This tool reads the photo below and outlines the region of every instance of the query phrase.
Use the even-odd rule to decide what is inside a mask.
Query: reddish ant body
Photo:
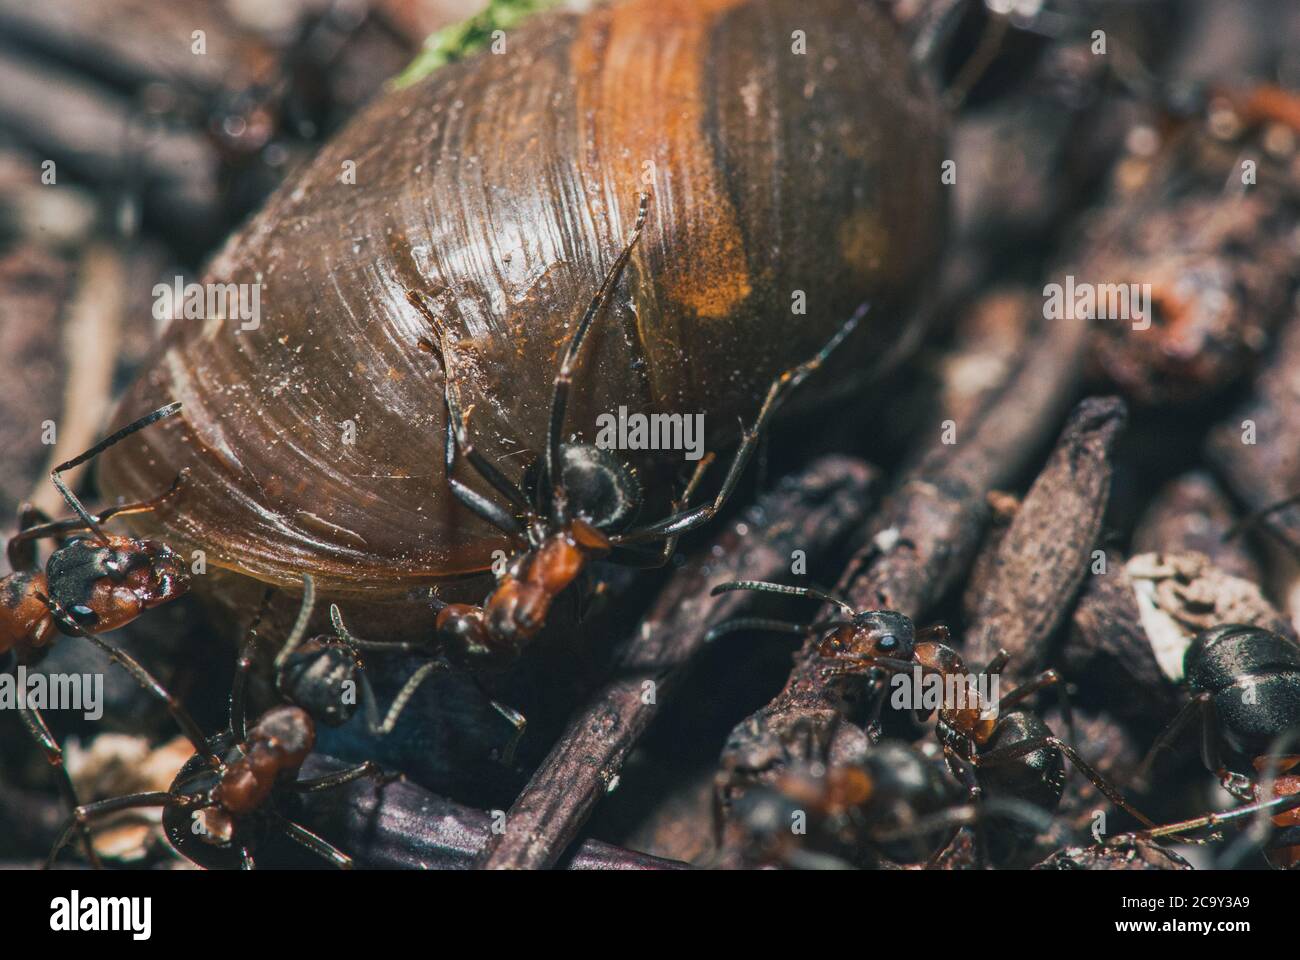
[[[413,290],[406,297],[437,333],[445,380],[445,469],[452,493],[469,510],[510,537],[518,548],[482,604],[446,603],[434,598],[437,611],[434,640],[421,651],[454,667],[471,671],[499,668],[513,661],[542,629],[554,600],[578,579],[592,559],[607,558],[633,566],[661,566],[671,558],[678,536],[711,521],[734,491],[764,429],[785,394],[803,382],[855,328],[866,308],[859,310],[813,358],[779,375],[771,384],[753,424],[744,431],[719,492],[712,502],[692,508],[686,506],[712,456],[702,458],[670,515],[659,521],[627,529],[644,500],[634,471],[611,451],[589,443],[563,440],[569,392],[582,347],[595,320],[620,277],[644,226],[649,197],[641,194],[635,227],[570,337],[554,382],[546,446],[531,498],[473,447],[448,363],[444,330],[423,297]],[[458,454],[510,504],[508,509],[481,495],[453,476]],[[522,731],[523,717],[494,703]],[[662,550],[646,551],[640,544],[662,540]],[[391,648],[419,652],[421,645],[393,644]]]
[[[351,858],[308,829],[290,819],[289,802],[292,796],[335,788],[366,776],[376,776],[380,769],[371,762],[312,779],[300,780],[296,776],[315,745],[315,725],[310,715],[300,707],[285,704],[266,711],[251,728],[237,712],[232,698],[231,730],[210,739],[190,737],[197,752],[180,770],[168,791],[133,794],[77,807],[51,850],[48,863],[52,865],[75,829],[85,831],[94,820],[128,809],[163,807],[163,825],[169,841],[181,854],[205,869],[254,868],[256,848],[277,831],[343,870],[353,867]]]
[[[787,750],[782,769],[771,783],[746,789],[737,801],[719,842],[724,858],[739,856],[739,865],[805,868],[847,868],[886,860],[935,866],[951,841],[940,842],[946,832],[980,822],[995,814],[1027,825],[1033,833],[1050,828],[1050,815],[1024,800],[1009,798],[973,805],[949,775],[942,760],[902,741],[884,740],[874,744],[855,762],[832,763],[829,756],[835,728],[833,724],[818,749],[809,730],[809,743],[799,757]]]
[[[147,670],[125,652],[97,636],[128,624],[145,611],[185,594],[190,584],[181,559],[162,542],[106,534],[101,525],[113,516],[154,511],[176,491],[185,478],[183,472],[169,490],[152,500],[115,506],[92,516],[62,480],[61,473],[89,460],[130,435],[179,411],[182,405],[175,402],[138,419],[76,457],[55,467],[50,478],[77,516],[52,522],[27,505],[20,512],[20,531],[8,542],[8,556],[14,571],[0,581],[0,661],[10,669],[39,662],[59,634],[86,638],[129,672],[149,692],[163,701],[180,723],[197,733],[197,727]],[[37,707],[20,707],[21,718],[57,772],[60,789],[70,806],[77,807],[77,798],[63,763],[62,751]],[[42,571],[36,567],[35,539],[60,536],[79,530],[89,533],[66,541],[53,552]],[[98,863],[84,831],[82,835],[90,861]]]
[[[936,732],[949,768],[977,802],[983,794],[995,800],[1023,801],[1052,810],[1059,802],[1065,782],[1063,758],[1068,758],[1110,801],[1150,828],[1155,824],[1134,807],[1069,745],[1032,712],[1008,709],[1050,685],[1061,691],[1068,723],[1069,709],[1059,673],[1049,669],[1005,695],[990,700],[974,681],[959,653],[945,642],[949,631],[940,625],[917,632],[910,618],[893,611],[857,611],[849,603],[819,590],[757,581],[733,581],[714,587],[713,594],[736,590],[775,593],[823,601],[838,607],[838,615],[803,626],[762,619],[742,618],[718,625],[710,636],[741,629],[773,630],[803,636],[822,634],[817,653],[828,662],[825,676],[867,675],[879,709],[890,675],[911,672],[915,667],[942,678],[944,691],[956,689],[965,694],[953,703],[946,694],[937,712]],[[990,678],[1000,674],[1010,657],[1002,650],[982,673]],[[914,709],[917,719],[928,720],[931,709]]]

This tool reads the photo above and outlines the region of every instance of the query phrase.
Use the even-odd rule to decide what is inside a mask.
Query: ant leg
[[[128,809],[167,805],[172,799],[172,795],[166,792],[149,792],[129,795],[77,806],[64,825],[47,858],[46,869],[51,868],[57,859],[58,854],[67,843],[74,832],[79,830],[88,836],[88,826],[91,821],[113,813]]]
[[[219,766],[220,762],[213,753],[207,739],[183,705],[172,694],[137,661],[120,648],[95,635],[84,632],[62,609],[58,604],[47,597],[42,598],[55,617],[73,634],[81,636],[104,651],[107,655],[125,669],[149,693],[162,702],[183,733],[191,742],[199,753],[213,766]]]
[[[635,547],[618,546],[618,536],[611,538],[611,542],[614,546],[614,556],[621,557],[624,565],[648,569],[662,567],[670,561],[677,547],[680,535],[673,535],[665,538],[660,550],[647,555]],[[681,496],[671,504],[673,512],[677,512],[687,507],[704,474],[716,456],[710,452],[698,462]]]
[[[559,369],[553,381],[553,391],[546,445],[542,486],[548,488],[548,510],[558,503],[563,511],[564,494],[559,470],[563,428],[574,370],[583,344],[594,321],[619,279],[641,234],[648,210],[649,194],[642,192],[638,198],[638,208],[634,226],[623,248],[605,276],[598,290],[569,338]]]
[[[383,773],[378,764],[372,761],[366,761],[356,766],[314,778],[299,780],[292,784],[292,789],[300,793],[314,793],[342,786],[367,776],[376,777],[382,777]]]
[[[448,485],[456,499],[483,520],[512,537],[520,539],[525,538],[525,532],[516,518],[503,508],[470,488],[462,482],[452,477],[456,454],[456,436],[451,421],[449,412],[444,454],[445,468]]]
[[[856,327],[862,314],[860,310],[845,323],[835,335],[809,360],[784,372],[772,382],[753,424],[744,431],[721,488],[712,503],[674,513],[663,519],[624,534],[619,540],[626,542],[684,533],[703,525],[719,512],[735,490],[742,474],[756,448],[758,439],[787,393],[796,388],[824,363],[831,354]]]
[[[1213,827],[1261,812],[1272,811],[1272,816],[1276,816],[1300,806],[1300,794],[1292,794],[1253,802],[1227,811],[1207,814],[1203,816],[1156,827],[1140,832],[1141,836],[1157,839],[1207,827]]]
[[[81,807],[69,774],[64,763],[63,751],[48,728],[39,710],[24,707],[19,709],[20,716],[31,735],[44,752],[47,760],[56,772],[56,781],[66,804],[74,813]],[[77,827],[88,862],[96,869],[102,869],[102,865],[94,848],[89,830],[83,822],[77,822]],[[66,837],[58,847],[67,842]]]
[[[1255,798],[1254,785],[1249,777],[1229,770],[1223,761],[1220,747],[1219,726],[1215,705],[1212,696],[1207,695],[1207,699],[1202,710],[1202,741],[1201,746],[1202,758],[1206,768],[1212,771],[1218,779],[1222,787],[1234,797],[1244,802],[1252,802]]]
[[[173,402],[142,417],[122,428],[79,455],[56,466],[50,473],[51,480],[69,505],[98,541],[104,542],[106,537],[96,518],[87,512],[83,504],[67,486],[61,477],[62,473],[95,457],[127,437],[151,425],[180,411],[182,407],[181,402]]]
[[[263,600],[254,618],[247,629],[245,642],[241,646],[240,653],[236,663],[229,701],[229,726],[232,734],[237,742],[242,743],[247,740],[247,719],[246,698],[247,682],[254,663],[254,653],[260,639],[256,631],[269,607],[274,588],[268,588],[264,594]]]
[[[19,506],[17,517],[17,533],[8,540],[7,553],[10,569],[16,572],[29,572],[37,569],[37,559],[34,541],[39,536],[33,532],[41,529],[49,523],[50,517],[31,503],[24,503]]]
[[[989,663],[982,672],[987,675],[1000,675],[1003,671],[1010,660],[1011,656],[1008,651],[1000,648],[997,654],[991,659]]]
[[[516,750],[525,733],[527,721],[523,714],[491,697],[477,677],[471,676],[473,682],[480,692],[489,702],[493,709],[509,722],[514,728],[514,733],[501,754],[501,763],[508,765],[513,762]]]
[[[446,472],[449,479],[455,462],[457,444],[461,453],[485,479],[520,510],[527,511],[527,501],[517,484],[507,478],[475,448],[469,438],[467,420],[460,407],[459,394],[453,383],[444,329],[420,293],[407,289],[406,300],[425,318],[438,340],[437,351],[443,371],[444,383],[443,395],[445,420],[449,448],[446,454]]]
[[[1183,731],[1187,724],[1199,716],[1204,724],[1204,710],[1211,703],[1212,695],[1207,692],[1191,697],[1182,707],[1158,737],[1137,769],[1135,780],[1142,782],[1148,778],[1153,768],[1157,756],[1171,746]]]
[[[245,845],[240,847],[241,863],[240,867],[241,871],[251,871],[255,869],[255,860],[253,855],[248,846]]]
[[[449,481],[458,455],[464,457],[470,465],[520,512],[527,513],[530,509],[527,499],[518,485],[503,474],[472,444],[468,430],[468,418],[462,412],[444,364],[444,376],[448,379],[444,391],[444,408],[447,425],[447,438],[445,450],[445,471]]]
[[[273,815],[280,829],[290,838],[305,848],[343,870],[351,870],[354,864],[351,857],[339,850],[321,837],[304,827],[277,815]]]
[[[1114,804],[1148,827],[1155,827],[1155,823],[1125,800],[1122,794],[1083,759],[1073,747],[1058,737],[1050,736],[1017,743],[982,754],[978,754],[971,759],[977,766],[992,766],[1009,763],[1036,751],[1047,748],[1059,749],[1103,794]]]
[[[1068,685],[1058,671],[1053,668],[1044,671],[1035,678],[1019,686],[1005,697],[1001,698],[998,704],[1000,710],[1012,707],[1039,691],[1048,687],[1054,687],[1058,695],[1061,712],[1067,735],[1066,739],[1070,742],[1075,741],[1073,712],[1068,690]],[[1000,651],[999,657],[995,657],[991,665],[995,665],[1005,651]]]

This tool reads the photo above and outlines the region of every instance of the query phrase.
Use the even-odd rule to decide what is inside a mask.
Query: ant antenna
[[[714,587],[710,592],[710,596],[717,596],[725,592],[738,591],[746,591],[772,593],[819,600],[836,606],[851,619],[856,615],[856,609],[846,601],[826,591],[810,587],[802,587],[773,583],[765,581],[741,580],[725,582]]]
[[[278,674],[285,663],[301,643],[305,634],[314,607],[315,599],[314,578],[309,574],[303,573],[303,597],[298,615],[290,634],[274,660],[274,668]]]
[[[108,539],[95,517],[88,512],[80,501],[64,482],[60,474],[93,458],[132,434],[180,411],[183,403],[177,401],[160,408],[124,427],[76,457],[56,466],[51,473],[51,480],[72,509],[100,542],[104,542]]]

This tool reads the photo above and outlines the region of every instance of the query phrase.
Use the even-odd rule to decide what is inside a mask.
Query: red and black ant
[[[53,522],[28,505],[20,509],[20,531],[8,542],[8,556],[14,571],[0,581],[0,661],[6,670],[39,662],[59,634],[84,637],[128,671],[149,693],[161,700],[186,731],[197,734],[198,728],[148,671],[124,651],[98,636],[132,622],[145,611],[185,594],[190,583],[181,558],[162,542],[108,534],[101,525],[112,517],[156,510],[174,494],[186,477],[182,472],[170,489],[152,500],[120,505],[92,516],[64,482],[61,473],[89,460],[130,435],[180,411],[181,403],[173,403],[138,419],[52,471],[50,478],[77,516]],[[37,708],[26,705],[19,710],[25,725],[58,773],[58,783],[66,801],[74,808],[79,804],[64,764],[62,751]],[[43,571],[36,566],[35,539],[60,536],[80,530],[88,533],[63,542],[49,558]],[[81,832],[89,860],[98,862],[85,831]]]
[[[994,815],[1025,824],[1034,834],[1050,828],[1050,815],[1034,805],[1012,797],[978,803],[963,802],[966,793],[947,773],[943,762],[902,741],[886,740],[873,744],[857,762],[831,764],[829,747],[834,737],[834,727],[824,737],[820,750],[810,743],[799,758],[787,751],[783,769],[769,785],[750,787],[737,799],[720,840],[723,858],[736,855],[743,866],[777,866],[801,869],[841,869],[883,859],[899,863],[924,863],[933,868],[952,842],[942,836],[967,825],[978,825]]]
[[[650,197],[642,193],[632,233],[568,340],[553,386],[547,442],[531,498],[473,447],[450,370],[443,328],[419,292],[408,291],[407,298],[437,333],[445,378],[444,396],[446,423],[445,463],[448,482],[456,498],[477,516],[508,535],[518,550],[498,575],[496,584],[481,605],[436,602],[435,636],[424,652],[455,667],[473,671],[512,663],[543,627],[553,601],[582,574],[591,560],[605,558],[635,566],[661,566],[670,560],[678,537],[705,524],[718,513],[735,489],[767,423],[786,394],[813,373],[855,328],[865,310],[852,317],[813,358],[779,375],[772,383],[752,425],[744,431],[720,490],[712,502],[694,507],[686,506],[712,457],[703,457],[669,516],[650,524],[626,528],[643,504],[643,495],[633,470],[613,452],[590,443],[564,440],[569,392],[581,350],[593,324],[620,277],[644,226]],[[477,493],[453,476],[458,454],[509,503],[509,509]],[[662,550],[648,551],[638,545],[662,540]]]
[[[278,831],[342,869],[351,868],[352,859],[293,819],[292,801],[296,796],[341,786],[365,776],[379,777],[379,767],[371,761],[321,777],[299,781],[298,772],[315,745],[315,722],[338,727],[354,715],[356,700],[348,695],[360,685],[372,732],[387,733],[393,723],[378,721],[374,699],[360,659],[344,630],[338,638],[319,637],[304,640],[314,601],[314,581],[304,577],[304,597],[293,631],[274,661],[276,691],[289,702],[266,709],[252,727],[246,726],[246,685],[253,665],[260,611],[238,658],[230,695],[229,729],[211,738],[195,735],[193,723],[180,725],[196,750],[166,792],[142,793],[79,806],[49,855],[51,864],[75,828],[84,830],[96,819],[127,809],[162,806],[164,830],[173,846],[191,861],[207,869],[254,868],[256,848]],[[389,715],[394,722],[400,706]]]
[[[1259,627],[1225,623],[1195,635],[1184,655],[1184,682],[1191,697],[1156,740],[1140,768],[1139,777],[1145,779],[1159,754],[1174,743],[1189,723],[1199,719],[1203,762],[1228,792],[1247,805],[1228,814],[1215,814],[1163,828],[1151,835],[1162,836],[1216,824],[1282,803],[1300,791],[1300,755],[1286,752],[1285,740],[1300,735],[1300,646],[1284,636]],[[1284,829],[1265,851],[1274,865],[1290,867],[1300,864],[1300,812],[1292,810],[1276,814],[1275,824]]]
[[[52,847],[47,865],[52,865],[75,830],[87,831],[93,821],[124,810],[161,806],[165,835],[178,852],[204,869],[254,868],[257,848],[275,834],[282,834],[341,869],[351,869],[353,859],[293,819],[292,802],[300,795],[335,788],[366,776],[379,777],[379,767],[371,761],[313,779],[298,779],[298,772],[315,745],[315,726],[310,715],[299,706],[281,705],[267,711],[249,728],[244,717],[232,711],[231,729],[210,739],[191,739],[197,752],[181,769],[167,791],[134,794],[78,806]]]
[[[713,595],[736,590],[773,593],[823,601],[839,609],[831,618],[804,625],[746,617],[721,623],[710,632],[710,637],[742,629],[772,630],[801,636],[822,635],[817,654],[828,662],[824,676],[866,675],[872,687],[878,709],[890,676],[915,670],[941,678],[943,693],[935,730],[948,766],[976,802],[979,798],[1023,801],[1054,810],[1064,789],[1064,758],[1068,758],[1111,802],[1151,828],[1156,824],[1127,802],[1119,791],[1089,765],[1071,745],[1055,735],[1042,719],[1024,710],[1007,710],[1047,687],[1057,687],[1068,719],[1068,701],[1060,675],[1054,670],[1045,671],[1004,696],[990,698],[967,669],[959,653],[947,644],[947,627],[935,626],[918,632],[909,618],[895,611],[858,611],[846,602],[822,590],[757,581],[733,581],[715,586]],[[1010,657],[1002,650],[980,675],[991,678],[1000,675]],[[927,720],[934,710],[922,707],[913,711],[919,721]],[[961,695],[950,698],[948,690]]]

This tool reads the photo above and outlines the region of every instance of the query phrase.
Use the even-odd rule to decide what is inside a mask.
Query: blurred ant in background
[[[1037,716],[1025,710],[1006,711],[1044,688],[1054,687],[1060,692],[1067,726],[1072,728],[1068,700],[1062,679],[1055,670],[1048,670],[1005,695],[989,700],[955,649],[947,644],[947,627],[936,626],[917,632],[910,618],[893,611],[858,611],[843,600],[821,590],[759,581],[734,581],[717,585],[711,594],[743,590],[814,599],[838,608],[830,618],[802,625],[751,617],[721,623],[710,632],[710,638],[744,628],[775,631],[802,637],[822,635],[817,654],[826,661],[825,676],[865,676],[872,690],[874,711],[880,710],[891,675],[912,673],[915,668],[940,679],[945,692],[934,729],[949,769],[977,804],[982,798],[1022,801],[1050,811],[1058,806],[1065,784],[1064,758],[1068,759],[1114,804],[1150,828],[1156,826]],[[1006,651],[1000,651],[980,676],[997,677],[1010,659]],[[917,720],[925,723],[935,710],[919,706],[912,711]],[[964,694],[952,702],[946,691]]]
[[[927,869],[937,866],[958,830],[971,824],[977,828],[990,817],[1009,818],[1037,833],[1051,828],[1051,814],[1019,798],[1002,798],[977,804],[965,801],[967,793],[947,775],[945,763],[902,741],[886,740],[873,744],[857,762],[832,764],[830,747],[839,722],[837,718],[818,743],[810,727],[805,727],[807,744],[799,757],[787,750],[783,769],[771,783],[745,790],[717,841],[722,856],[739,856],[743,866],[776,866],[800,869],[849,869],[878,858],[898,863],[923,863]],[[982,864],[983,843],[976,841],[977,857]]]
[[[1247,805],[1225,814],[1213,814],[1150,831],[1151,836],[1167,836],[1238,819],[1253,812],[1282,807],[1300,791],[1300,754],[1286,751],[1300,734],[1300,646],[1283,636],[1256,626],[1224,624],[1196,634],[1184,655],[1184,683],[1191,697],[1153,744],[1138,773],[1145,781],[1159,754],[1174,744],[1188,725],[1199,721],[1202,760],[1225,790]],[[1271,840],[1265,854],[1274,865],[1290,868],[1300,864],[1300,810],[1280,809],[1273,822],[1283,830]]]
[[[152,511],[164,504],[185,480],[182,473],[170,489],[154,499],[111,507],[96,515],[91,515],[62,479],[61,473],[89,460],[134,433],[180,411],[181,403],[173,403],[138,419],[52,471],[50,478],[77,516],[54,522],[27,504],[20,508],[20,531],[8,542],[8,556],[13,572],[0,580],[0,663],[7,672],[39,662],[59,635],[84,637],[129,672],[152,695],[161,701],[188,733],[198,735],[198,727],[146,669],[124,651],[98,636],[130,623],[147,610],[186,594],[190,583],[181,558],[163,543],[106,533],[101,525],[113,517]],[[26,704],[18,707],[22,720],[58,774],[59,789],[70,806],[76,809],[78,801],[63,761],[63,753],[38,708]],[[42,571],[36,563],[35,540],[62,536],[82,529],[88,533],[66,540],[54,550]],[[90,861],[98,863],[83,828],[82,837]]]

